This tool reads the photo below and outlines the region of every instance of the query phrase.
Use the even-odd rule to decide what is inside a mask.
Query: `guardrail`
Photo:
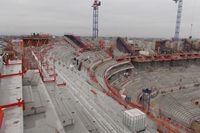
[[[126,60],[131,60],[135,62],[142,62],[140,63],[145,62],[160,61],[172,61],[181,60],[196,59],[200,59],[200,53],[194,52],[196,53],[182,53],[166,54],[156,54],[145,56],[145,55],[129,56],[130,55],[124,56],[120,56],[116,58],[117,61]]]
[[[24,107],[25,103],[24,100],[23,100],[20,98],[15,100],[17,100],[17,102],[4,105],[0,105],[0,129],[1,127],[3,122],[4,116],[3,108],[4,109],[5,109],[17,106],[20,107],[24,108],[22,109],[25,110],[25,105]]]

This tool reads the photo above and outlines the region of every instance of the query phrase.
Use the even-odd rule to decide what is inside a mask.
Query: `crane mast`
[[[94,0],[94,2],[92,6],[93,8],[93,34],[92,32],[93,39],[99,38],[98,37],[98,31],[99,33],[98,27],[98,23],[99,11],[99,7],[101,4],[101,2],[97,0]]]
[[[176,22],[175,33],[174,38],[176,41],[179,40],[180,29],[181,23],[182,12],[183,4],[183,0],[173,0],[177,3],[178,1],[178,6],[177,17]]]

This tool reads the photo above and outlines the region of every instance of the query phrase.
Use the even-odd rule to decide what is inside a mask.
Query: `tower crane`
[[[181,22],[182,12],[183,4],[183,0],[172,0],[175,1],[177,4],[178,2],[178,6],[177,17],[176,22],[175,33],[174,38],[177,42],[179,39],[180,30]]]
[[[99,33],[98,26],[98,22],[99,10],[99,6],[101,6],[101,2],[97,0],[94,0],[94,2],[92,6],[93,8],[93,35],[92,33],[93,39],[99,38],[98,37],[98,31]]]

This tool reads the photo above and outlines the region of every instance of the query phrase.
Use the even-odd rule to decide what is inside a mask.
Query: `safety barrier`
[[[17,106],[20,107],[24,108],[22,109],[25,110],[25,108],[24,104],[25,104],[24,100],[23,100],[20,98],[15,100],[17,100],[17,102],[4,105],[0,105],[0,129],[1,127],[3,122],[4,114],[3,109],[5,109]]]

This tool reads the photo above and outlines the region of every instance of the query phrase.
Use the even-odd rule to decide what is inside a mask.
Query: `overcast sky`
[[[62,35],[65,33],[72,33],[78,35],[91,35],[92,31],[92,6],[93,0],[0,0],[0,34],[29,34],[35,32],[51,33],[52,34]],[[162,37],[169,38],[174,36],[175,25],[177,6],[172,0],[102,0],[102,6],[100,7],[99,26],[99,31],[101,36],[120,36],[143,37]],[[190,34],[191,25],[193,22],[193,36],[200,38],[200,0],[184,0],[184,5],[182,21],[181,32],[181,37],[188,37]]]

